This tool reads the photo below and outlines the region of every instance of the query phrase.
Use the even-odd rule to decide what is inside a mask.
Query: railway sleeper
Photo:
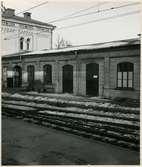
[[[132,141],[136,143],[139,143],[139,140],[135,138],[131,135],[130,137],[130,134],[128,138],[128,136],[121,136],[121,134],[115,134],[117,133],[112,131],[110,132],[111,131],[108,132],[104,129],[93,129],[89,127],[84,127],[81,125],[73,125],[71,121],[71,124],[69,121],[68,124],[65,120],[65,122],[61,121],[60,122],[55,119],[53,120],[52,118],[52,120],[47,118],[39,117],[38,115],[36,116],[35,114],[35,116],[28,114],[27,116],[25,112],[20,112],[16,111],[18,112],[10,112],[10,114],[13,114],[11,115],[16,116],[18,113],[18,117],[20,114],[22,117],[26,117],[31,118],[38,120],[39,124],[43,121],[47,121],[56,124],[60,126],[61,125],[65,125],[67,127],[73,128],[75,129],[82,130],[86,132],[98,134],[105,136],[114,137],[118,139],[129,141]]]
[[[95,110],[93,114],[93,110],[92,112],[87,112],[75,111],[67,109],[59,108],[60,107],[51,106],[45,107],[47,106],[40,107],[41,104],[36,105],[38,104],[37,103],[33,104],[21,101],[23,102],[21,103],[16,102],[18,101],[13,101],[7,102],[9,101],[3,101],[2,104],[6,105],[6,104],[10,105],[8,104],[22,106],[37,108],[39,110],[46,110],[55,111],[69,113],[81,114],[88,115],[96,116],[105,117],[112,118],[117,119],[115,118],[119,119],[131,121],[138,121],[139,123],[139,117],[135,116],[138,118],[132,118],[131,115],[133,114],[129,114],[130,116],[129,118],[126,114],[126,117],[123,112],[123,114],[125,117],[120,116],[116,115],[109,115],[105,114],[107,113],[103,111],[104,112],[104,116],[102,112],[101,114],[100,111]],[[109,111],[110,112],[106,112],[108,113],[113,113]],[[134,113],[133,115],[135,115]]]
[[[41,104],[45,104],[45,103],[53,106],[62,107],[77,107],[85,109],[89,109],[87,108],[98,110],[102,110],[106,112],[115,112],[128,113],[129,115],[130,111],[129,109],[119,108],[113,108],[107,107],[97,106],[89,105],[85,105],[85,103],[80,104],[78,103],[70,103],[67,101],[68,102],[64,101],[50,101],[47,99],[43,100],[37,99],[29,99],[31,98],[26,99],[23,97],[14,97],[2,96],[3,99],[8,100],[13,100],[20,101],[22,100],[26,102],[33,102],[38,103],[40,102]],[[135,110],[134,110],[131,112],[139,115],[140,113],[139,111]],[[34,96],[29,96],[32,97]]]
[[[51,117],[52,119],[56,119],[58,118],[60,120],[65,120],[63,121],[67,122],[71,121],[73,125],[74,124],[77,124],[77,126],[83,126],[82,124],[84,124],[85,127],[90,127],[88,126],[86,121],[84,122],[83,120],[79,121],[81,120],[75,120],[74,118],[70,119],[68,119],[60,117],[56,117],[51,115],[51,116],[46,115],[42,114],[37,113],[39,114],[38,115],[39,119],[46,119],[46,117]],[[12,113],[11,114],[13,113],[14,115],[18,114],[19,116],[19,114],[24,116],[25,113],[26,117],[32,117],[34,116],[30,114],[33,112],[29,113],[31,112],[24,112],[24,111],[20,113],[19,111],[15,111],[14,109],[14,111],[12,110],[8,111]],[[110,127],[112,126],[108,125],[102,126],[103,124],[103,122],[101,126],[98,126],[98,128],[104,129],[106,132],[106,130],[110,130]],[[92,129],[95,129],[93,128],[97,129],[97,124],[93,122],[95,125],[91,126]],[[127,129],[123,129],[125,133],[127,130]],[[115,128],[115,130],[117,130],[116,128],[118,128],[119,127],[115,127]],[[81,124],[80,121],[81,122],[83,123]],[[114,130],[112,129],[111,129],[112,131]],[[133,133],[133,131],[130,132]],[[113,127],[114,129],[114,126]],[[122,131],[121,132],[122,134]]]
[[[90,133],[90,131],[86,133],[87,132],[83,130],[85,129],[83,129],[78,128],[77,130],[77,127],[73,127],[68,125],[67,127],[65,123],[64,126],[60,124],[60,127],[55,120],[48,120],[48,123],[47,123],[47,119],[46,122],[49,126],[49,124],[52,124],[52,128],[53,127],[57,129],[63,129],[61,130],[65,129],[64,130],[66,129],[68,131],[67,129],[74,129],[70,131],[72,132],[72,131],[76,132],[77,135],[79,131],[81,131],[83,135],[83,136],[90,137],[91,137],[92,134],[94,136],[94,134]],[[117,145],[117,140],[115,139],[111,139],[109,138],[113,138],[111,137],[105,136],[105,137],[101,135],[95,134],[95,135],[100,136],[101,141],[105,141],[105,142],[108,141],[106,142],[112,141],[111,142],[109,142],[113,144],[113,140],[115,145],[116,143]],[[41,121],[40,118],[36,117],[37,118],[33,118],[31,119],[35,119],[39,120],[34,122],[35,123],[37,123],[42,125],[44,121]],[[126,145],[124,146],[130,148],[128,147],[132,146],[130,147],[135,149],[135,147],[137,147],[135,143],[133,145],[133,143],[128,145],[126,144],[124,144]],[[107,141],[106,138],[108,138],[109,140]],[[120,143],[122,146],[122,143],[119,142],[118,144]],[[27,121],[26,118],[25,120]],[[63,127],[65,128],[60,128]],[[124,142],[126,143],[127,143],[128,142]],[[19,114],[21,114],[20,112]]]

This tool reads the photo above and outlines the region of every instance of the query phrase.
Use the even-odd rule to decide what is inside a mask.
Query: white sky
[[[140,14],[135,14],[108,20],[93,23],[71,28],[65,29],[58,29],[58,28],[71,25],[89,21],[94,20],[101,18],[117,15],[140,9],[140,5],[132,6],[106,12],[80,17],[66,21],[62,21],[53,23],[52,24],[58,27],[53,31],[53,43],[55,43],[58,34],[62,36],[66,40],[70,41],[74,45],[79,45],[99,42],[103,42],[122,39],[135,38],[140,32]],[[32,13],[32,18],[40,21],[47,22],[47,23],[51,21],[62,17],[83,9],[88,8],[94,5],[100,5],[89,10],[82,12],[78,15],[87,13],[95,11],[99,9],[100,10],[132,3],[139,2],[135,0],[131,1],[126,0],[120,1],[116,1],[89,0],[75,1],[71,0],[65,1],[49,0],[47,4],[44,5],[29,11]],[[44,0],[3,0],[4,4],[6,8],[12,8],[16,9],[16,12],[22,11],[41,3],[46,1]]]

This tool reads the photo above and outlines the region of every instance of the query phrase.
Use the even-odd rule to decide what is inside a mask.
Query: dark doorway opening
[[[22,70],[20,66],[15,66],[13,70],[14,72],[14,76],[13,80],[14,78],[13,85],[14,83],[14,88],[20,88],[22,84]]]
[[[98,96],[99,94],[99,64],[93,63],[89,63],[91,64],[87,64],[86,67],[86,94],[92,96]]]
[[[63,93],[73,93],[73,66],[71,65],[67,65],[63,66]]]
[[[50,84],[51,86],[52,82],[52,66],[50,65],[44,65],[43,68],[43,77],[44,75],[43,80],[45,85],[48,84]]]
[[[27,65],[28,79],[28,86],[30,90],[34,90],[34,81],[35,77],[34,74],[35,76],[34,72],[35,74],[35,69],[33,65],[29,65],[28,67]]]
[[[7,88],[13,88],[13,78],[12,77],[8,77],[7,80]]]

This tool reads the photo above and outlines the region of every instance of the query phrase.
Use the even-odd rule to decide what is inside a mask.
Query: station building
[[[77,46],[59,49],[46,49],[39,51],[33,51],[33,52],[2,56],[2,78],[3,88],[7,89],[10,88],[16,89],[17,88],[29,88],[29,90],[35,90],[40,84],[43,89],[43,92],[47,91],[51,92],[60,93],[69,93],[77,95],[90,96],[98,96],[108,98],[114,98],[118,97],[127,98],[140,99],[140,39],[129,39],[127,40],[114,41],[110,42],[93,44],[89,45]]]
[[[56,27],[52,25],[47,23],[36,20],[32,18],[32,13],[28,12],[26,12],[22,15],[24,16],[19,16],[16,14],[15,13],[15,9],[8,8],[4,8],[2,12],[1,32],[1,54],[4,55],[20,53],[23,53],[31,51],[41,50],[46,48],[47,49],[52,49],[52,37],[53,31],[55,28]]]

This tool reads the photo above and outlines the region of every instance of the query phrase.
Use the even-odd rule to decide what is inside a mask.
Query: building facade
[[[140,99],[140,43],[139,39],[128,39],[130,40],[125,40],[102,43],[83,46],[65,48],[61,49],[53,50],[47,50],[37,51],[25,54],[10,56],[3,56],[2,60],[3,74],[3,87],[6,88],[10,87],[13,88],[29,87],[32,90],[36,89],[36,85],[34,84],[38,81],[42,86],[44,92],[48,86],[49,87],[52,88],[52,92],[59,93],[72,93],[76,95],[91,96],[97,96],[109,98],[122,97],[127,98]]]
[[[38,21],[31,18],[31,13],[27,12],[25,12],[23,17],[16,16],[15,14],[15,10],[14,9],[6,8],[2,13],[2,25],[1,30],[2,38],[1,36],[2,50],[2,55],[12,54],[22,52],[39,50],[44,49],[51,49],[52,47],[52,33],[55,27],[56,26],[50,25],[50,24]]]

